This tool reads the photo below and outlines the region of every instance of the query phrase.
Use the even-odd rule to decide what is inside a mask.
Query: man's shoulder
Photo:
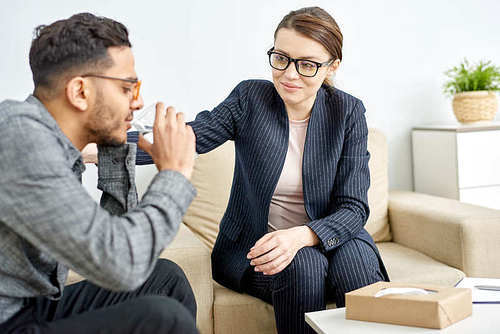
[[[34,97],[30,97],[25,101],[5,100],[0,103],[0,131],[5,145],[11,146],[15,142],[22,142],[22,145],[28,147],[32,146],[37,147],[54,144],[57,136],[49,119],[44,113],[43,107]]]
[[[30,123],[34,121],[38,121],[41,122],[42,120],[40,107],[34,104],[28,102],[27,100],[23,101],[12,100],[8,99],[0,102],[0,124],[13,126],[13,123]]]

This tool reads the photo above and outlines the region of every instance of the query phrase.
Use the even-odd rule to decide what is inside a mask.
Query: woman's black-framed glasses
[[[95,74],[84,74],[86,75],[82,75],[82,77],[91,77],[100,78],[104,79],[117,80],[129,83],[134,84],[133,91],[133,100],[137,100],[139,96],[140,92],[140,89],[142,82],[141,80],[135,79],[122,78],[107,76]]]
[[[281,53],[274,51],[274,47],[267,52],[269,58],[269,62],[271,67],[275,69],[283,71],[287,69],[292,61],[295,65],[296,71],[301,75],[305,77],[314,77],[317,73],[320,67],[330,65],[334,59],[321,63],[310,60],[302,59],[295,59]]]

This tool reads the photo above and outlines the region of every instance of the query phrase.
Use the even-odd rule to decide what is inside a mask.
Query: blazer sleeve
[[[368,130],[365,117],[365,109],[361,101],[358,101],[347,121],[344,142],[341,155],[337,167],[332,196],[333,204],[333,213],[325,217],[306,223],[317,235],[323,250],[327,252],[356,237],[363,228],[369,215],[369,209],[367,197],[367,193],[370,183],[370,177],[368,164],[370,155],[367,149]]]
[[[250,81],[244,81],[237,85],[226,99],[211,111],[206,110],[198,113],[194,121],[187,123],[192,127],[196,137],[196,149],[197,153],[205,153],[210,151],[221,145],[228,140],[235,140],[242,130],[244,121],[247,119],[247,92]],[[144,151],[137,149],[136,164],[139,165],[153,164],[152,158]],[[131,143],[137,143],[138,139],[138,132],[132,131],[127,134],[127,141]]]
[[[244,128],[244,124],[248,117],[247,107],[248,103],[248,88],[252,81],[243,81],[235,87],[228,97],[220,104],[211,111],[203,111],[198,113],[194,121],[187,124],[191,125],[196,136],[196,147],[197,153],[205,153],[210,151],[221,145],[228,140],[234,140],[240,135]]]

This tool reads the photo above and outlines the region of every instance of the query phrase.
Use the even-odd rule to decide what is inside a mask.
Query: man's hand
[[[247,258],[251,260],[250,264],[254,266],[255,271],[261,272],[265,275],[273,275],[278,273],[288,266],[295,256],[298,250],[307,246],[313,246],[319,243],[319,240],[315,233],[307,226],[301,226],[292,228],[268,233],[258,240],[247,255]]]
[[[86,145],[82,151],[81,152],[84,163],[92,163],[97,164],[98,162],[98,153],[97,146],[95,143],[91,143],[87,145]]]
[[[183,113],[177,113],[173,107],[169,107],[164,112],[164,104],[160,102],[156,104],[156,116],[153,128],[153,143],[148,142],[142,135],[139,136],[138,147],[150,154],[159,171],[167,170],[174,170],[180,172],[188,179],[190,179],[194,167],[195,147],[195,136],[191,127],[185,124]]]

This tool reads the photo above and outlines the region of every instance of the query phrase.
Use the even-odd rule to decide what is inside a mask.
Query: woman
[[[335,302],[339,308],[345,305],[344,293],[381,280],[389,280],[375,243],[363,227],[369,214],[367,199],[369,180],[367,141],[368,133],[362,101],[330,86],[329,79],[339,66],[342,58],[342,35],[334,19],[318,6],[293,11],[284,17],[276,30],[274,47],[268,52],[274,82],[255,80],[244,81],[235,88],[226,100],[213,110],[200,112],[191,124],[197,138],[197,153],[206,153],[230,139],[234,141],[236,149],[234,179],[229,201],[212,254],[213,279],[226,287],[258,297],[274,306],[278,333],[295,333],[314,332],[305,323],[303,313],[325,309],[327,299]]]

